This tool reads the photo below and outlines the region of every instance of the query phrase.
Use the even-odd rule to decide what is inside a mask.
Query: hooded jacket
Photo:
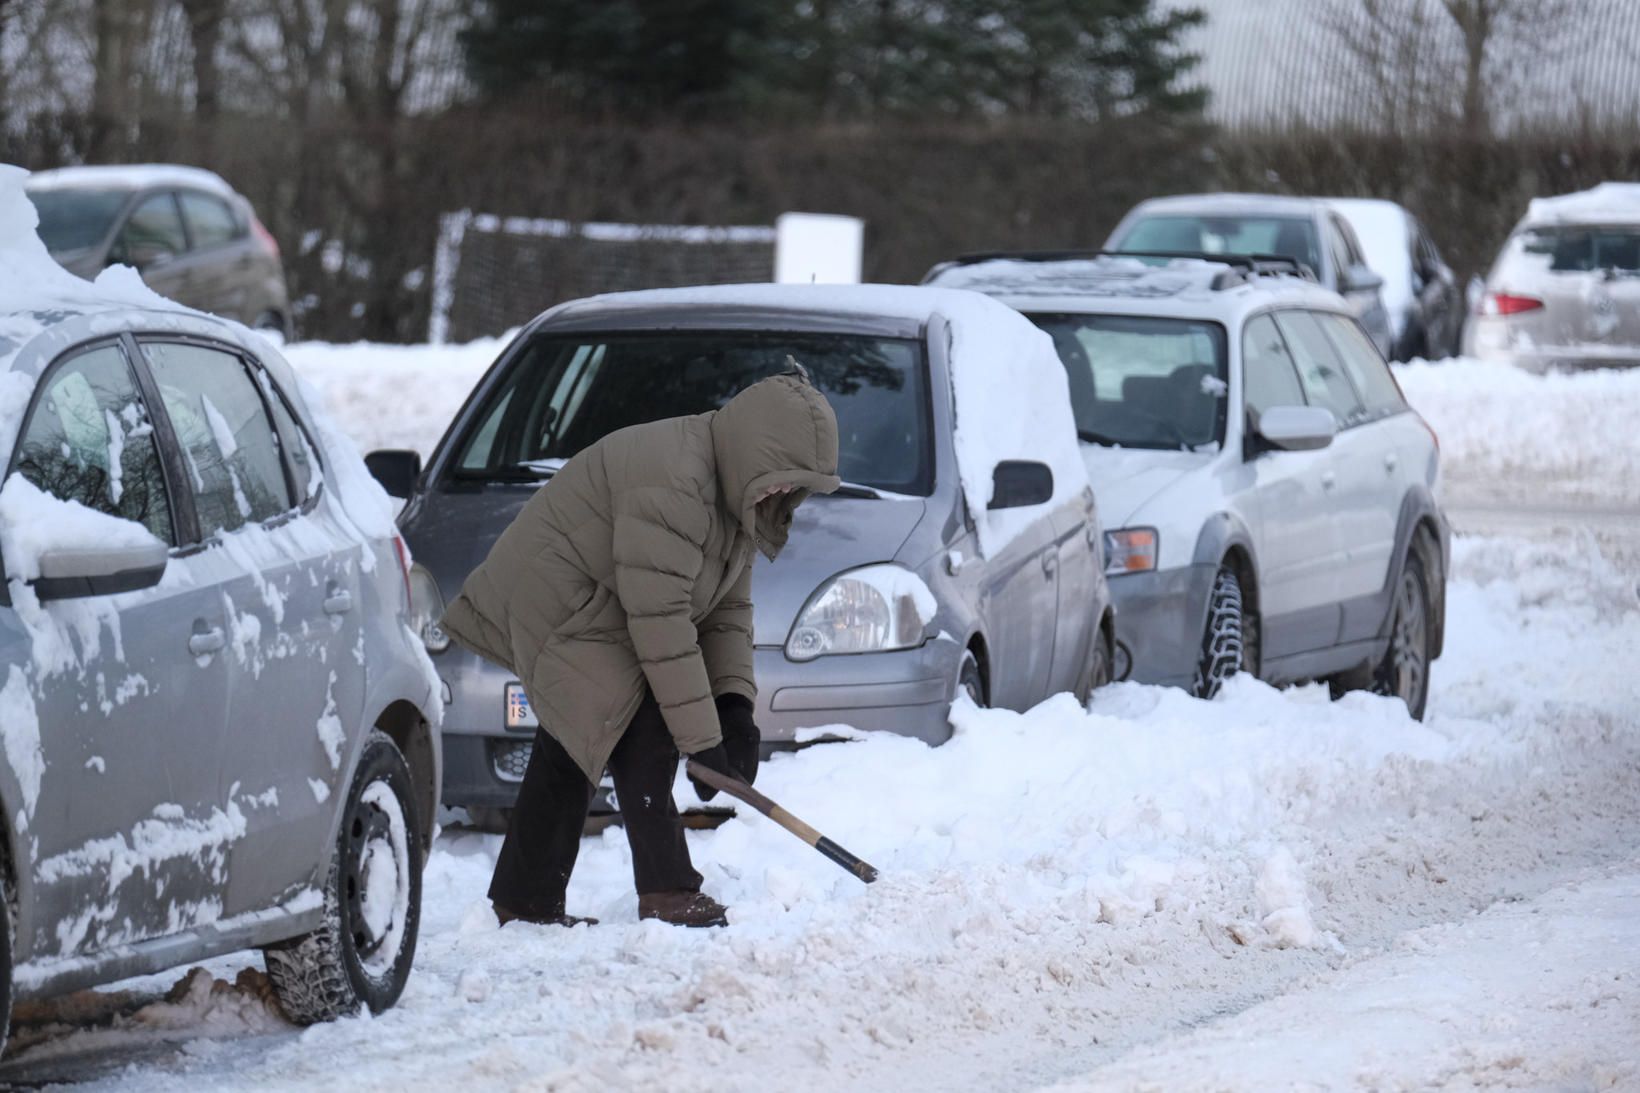
[[[615,431],[571,458],[526,504],[446,611],[442,626],[459,643],[518,677],[539,720],[594,783],[649,688],[680,751],[690,755],[722,740],[714,697],[732,692],[755,700],[750,582],[754,548],[772,560],[786,543],[794,510],[809,493],[837,489],[838,432],[833,409],[800,371],[753,383],[717,411],[642,424]],[[777,484],[797,487],[758,503],[760,492]]]

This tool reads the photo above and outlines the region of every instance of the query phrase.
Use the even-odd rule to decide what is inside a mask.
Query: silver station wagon
[[[1022,710],[1061,690],[1084,695],[1109,677],[1113,635],[1096,512],[1079,457],[1062,374],[1050,342],[1024,318],[979,294],[907,287],[743,286],[618,294],[560,305],[528,325],[481,381],[422,471],[414,452],[373,453],[367,460],[390,491],[409,498],[400,524],[419,561],[412,576],[429,650],[453,697],[447,713],[444,801],[479,813],[512,805],[537,724],[515,679],[449,642],[436,625],[438,614],[540,483],[582,448],[617,429],[644,421],[713,410],[749,384],[799,360],[833,405],[839,422],[841,490],[807,500],[797,512],[789,543],[774,563],[759,557],[753,576],[757,717],[768,751],[810,741],[834,724],[900,733],[935,743],[948,739],[950,702],[963,692],[979,703]],[[968,364],[977,369],[1033,368],[1017,386],[1041,393],[1035,417],[1011,422],[1021,441],[990,440],[1000,457],[985,467],[989,497],[978,503],[964,488],[955,438],[954,357],[982,335],[1000,350]],[[982,531],[1006,520],[1015,533],[986,551]],[[975,431],[985,431],[981,406],[972,410]],[[969,341],[952,336],[966,322]]]
[[[416,945],[421,867],[432,832],[439,776],[439,691],[426,656],[409,628],[408,558],[392,527],[392,503],[367,475],[357,455],[308,404],[280,356],[241,328],[168,305],[130,279],[108,296],[51,266],[43,249],[20,256],[0,248],[9,275],[37,257],[43,282],[36,298],[9,301],[0,318],[0,448],[7,462],[0,492],[0,804],[0,916],[0,1029],[12,1000],[60,993],[247,948],[264,948],[275,995],[288,1017],[301,1023],[392,1005],[406,982]]]

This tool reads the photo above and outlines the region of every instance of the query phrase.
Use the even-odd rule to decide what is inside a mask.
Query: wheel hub
[[[349,817],[347,834],[348,864],[343,894],[355,950],[361,960],[371,957],[380,949],[390,932],[400,879],[393,845],[390,819],[380,808],[361,800]]]

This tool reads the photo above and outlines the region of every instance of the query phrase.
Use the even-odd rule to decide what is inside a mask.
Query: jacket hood
[[[710,427],[722,502],[765,555],[772,560],[787,542],[794,509],[811,493],[830,493],[838,488],[838,432],[835,414],[823,395],[808,381],[806,372],[793,362],[793,370],[750,385],[714,414]],[[793,486],[792,491],[758,502],[759,493],[772,486]]]

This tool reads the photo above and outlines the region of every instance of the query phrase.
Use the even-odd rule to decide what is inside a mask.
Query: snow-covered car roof
[[[750,284],[650,290],[601,295],[559,305],[537,319],[531,330],[679,329],[834,329],[903,337],[918,336],[935,318],[945,321],[948,338],[947,356],[954,400],[953,441],[961,484],[977,526],[981,554],[992,556],[1041,514],[1035,507],[989,511],[995,465],[1005,460],[1033,460],[1047,464],[1055,477],[1052,505],[1062,505],[1089,487],[1071,413],[1068,380],[1050,338],[1016,310],[980,293],[940,287],[896,285],[802,285]]]
[[[192,188],[215,193],[225,197],[238,197],[236,191],[223,179],[215,173],[196,167],[165,164],[140,164],[109,166],[77,166],[37,172],[30,175],[26,184],[26,189],[38,191],[53,189],[112,189],[132,191],[164,186]]]
[[[1140,203],[1129,215],[1142,211],[1146,214],[1173,213],[1216,215],[1262,215],[1313,216],[1324,203],[1321,199],[1306,197],[1249,193],[1200,193],[1150,198]]]
[[[1050,260],[999,257],[949,266],[932,274],[938,286],[979,291],[1023,312],[1112,313],[1206,319],[1230,322],[1277,301],[1344,312],[1348,308],[1340,297],[1309,279],[1281,273],[1260,273],[1237,277],[1235,266],[1206,260],[1174,259],[1163,265],[1150,265],[1135,258],[1107,256]]]
[[[1558,196],[1532,199],[1520,227],[1566,224],[1640,224],[1640,183],[1607,181],[1585,191]]]

